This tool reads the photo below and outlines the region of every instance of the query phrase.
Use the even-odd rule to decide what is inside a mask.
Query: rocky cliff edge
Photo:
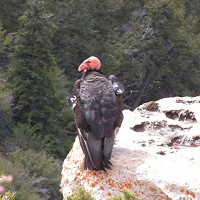
[[[105,200],[116,195],[120,195],[124,187],[135,193],[140,199],[147,200],[177,200],[181,199],[188,200],[200,200],[200,96],[198,97],[178,97],[161,99],[160,101],[146,103],[140,106],[133,112],[124,109],[124,121],[116,138],[116,142],[113,150],[111,162],[113,163],[112,170],[107,170],[107,173],[102,171],[96,172],[83,170],[83,160],[84,156],[81,149],[77,138],[70,153],[67,156],[63,164],[61,187],[64,200],[69,196],[75,193],[80,187],[84,187],[88,191],[98,200]]]

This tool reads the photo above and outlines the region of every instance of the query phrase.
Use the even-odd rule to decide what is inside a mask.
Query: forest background
[[[12,174],[14,180],[12,184],[5,185],[7,190],[16,192],[15,200],[61,200],[62,196],[59,191],[60,176],[62,163],[72,146],[76,133],[72,110],[67,105],[66,100],[76,79],[80,77],[77,71],[79,64],[88,57],[92,55],[97,56],[102,62],[102,70],[106,75],[115,74],[125,86],[125,92],[123,96],[124,108],[134,110],[139,104],[149,101],[157,100],[164,97],[181,96],[192,96],[199,95],[200,81],[200,0],[105,0],[101,1],[93,0],[0,0],[0,174]]]

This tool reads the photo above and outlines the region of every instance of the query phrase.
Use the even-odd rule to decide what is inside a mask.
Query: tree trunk
[[[143,95],[147,87],[152,75],[151,71],[148,69],[147,70],[143,81],[139,92],[136,99],[133,103],[130,110],[133,111],[136,109],[141,101]]]

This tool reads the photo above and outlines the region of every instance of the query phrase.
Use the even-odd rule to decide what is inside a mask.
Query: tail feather
[[[103,139],[98,139],[91,133],[85,134],[84,131],[83,131],[79,129],[79,135],[78,135],[81,147],[85,155],[84,164],[84,169],[93,170],[102,170],[106,172],[106,169],[111,169],[112,164],[110,161],[111,154],[114,141],[114,137],[111,137]],[[84,138],[86,137],[87,135],[87,138]]]
[[[90,157],[92,164],[93,164],[95,169],[98,170],[99,170],[103,169],[102,160],[102,146],[101,139],[96,139],[96,137],[91,133],[88,134],[87,142],[86,142],[88,146],[89,155],[90,153],[91,157]]]
[[[108,161],[110,160],[113,147],[114,143],[115,136],[114,132],[110,135],[112,136],[107,137],[104,139],[103,148],[103,155],[105,160]]]
[[[85,156],[84,161],[84,169],[86,170],[88,169],[93,170],[95,169],[93,164],[92,164],[90,160],[91,156],[90,156],[86,146],[85,141],[81,134],[80,135],[80,131],[79,129],[79,133],[78,135],[80,144],[83,152]]]

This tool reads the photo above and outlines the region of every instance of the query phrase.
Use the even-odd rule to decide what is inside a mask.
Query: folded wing
[[[105,168],[110,168],[111,163],[110,159],[113,147],[115,135],[117,128],[121,126],[121,123],[123,119],[122,108],[122,101],[120,96],[117,96],[113,90],[113,86],[111,81],[98,72],[94,71],[87,75],[82,81],[80,85],[79,95],[77,97],[77,104],[75,108],[74,107],[75,119],[79,134],[79,138],[81,146],[85,155],[85,159],[84,163],[85,169],[96,170],[105,170]]]

